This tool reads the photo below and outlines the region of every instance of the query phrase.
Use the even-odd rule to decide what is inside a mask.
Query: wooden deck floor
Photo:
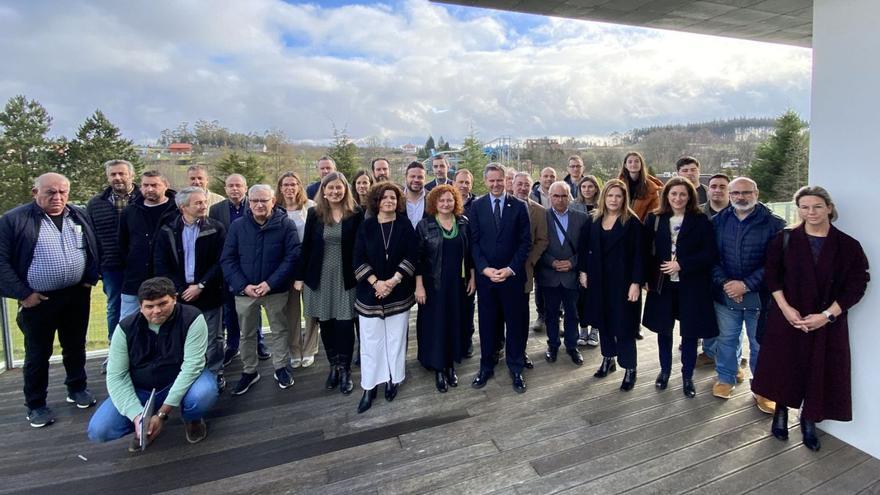
[[[629,393],[619,392],[620,371],[602,380],[591,377],[600,360],[599,349],[584,348],[585,366],[576,368],[563,353],[554,365],[543,361],[545,335],[532,333],[528,349],[537,367],[526,372],[528,392],[518,396],[502,365],[484,390],[474,390],[468,385],[478,367],[478,358],[469,359],[458,369],[462,384],[445,395],[435,392],[432,374],[418,366],[411,341],[406,381],[394,403],[383,401],[381,393],[370,412],[356,415],[359,386],[350,397],[322,389],[328,366],[322,361],[305,371],[297,370],[294,388],[281,391],[271,378],[271,364],[261,363],[264,379],[243,397],[231,397],[227,390],[208,419],[209,437],[198,445],[186,444],[180,420],[171,420],[162,436],[141,456],[127,453],[128,438],[102,445],[88,443],[84,429],[93,410],[82,411],[64,403],[63,368],[53,364],[48,402],[59,418],[53,426],[33,430],[24,420],[20,370],[0,374],[0,490],[33,494],[138,493],[482,493],[751,493],[880,493],[880,461],[828,435],[822,435],[823,449],[816,454],[801,446],[796,414],[791,414],[792,439],[782,443],[769,435],[770,417],[756,410],[746,381],[728,402],[711,397],[712,368],[697,368],[697,398],[683,398],[680,377],[674,376],[667,391],[656,391],[652,383],[658,370],[655,342],[649,337],[639,343],[640,369],[637,387]],[[90,388],[102,400],[107,392],[98,372],[99,361],[89,361]],[[226,372],[233,383],[241,372],[238,359]]]

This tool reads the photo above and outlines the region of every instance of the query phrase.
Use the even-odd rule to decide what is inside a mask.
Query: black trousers
[[[478,304],[479,330],[481,346],[481,359],[480,364],[481,370],[490,371],[495,368],[494,355],[499,336],[499,328],[506,328],[506,360],[509,370],[514,373],[521,373],[524,367],[525,350],[528,336],[528,327],[522,318],[522,309],[528,302],[522,285],[510,280],[501,284],[495,284],[478,288]]]
[[[87,385],[85,367],[85,346],[90,310],[90,298],[91,288],[76,285],[68,288],[42,293],[49,298],[31,309],[20,306],[16,322],[24,335],[25,355],[23,374],[25,403],[29,410],[46,406],[49,369],[49,359],[52,355],[56,331],[61,348],[66,375],[65,384],[70,394],[84,390]]]
[[[319,321],[321,337],[327,356],[329,362],[331,366],[338,365],[350,370],[354,347],[354,320],[335,320]]]
[[[628,369],[635,369],[637,365],[636,341],[635,336],[619,338],[615,335],[600,328],[599,330],[600,338],[600,349],[603,357],[617,357],[618,364],[622,367]]]

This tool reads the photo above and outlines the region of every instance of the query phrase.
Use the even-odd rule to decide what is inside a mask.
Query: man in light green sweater
[[[140,311],[123,319],[114,332],[109,351],[106,380],[109,398],[103,402],[91,419],[88,428],[88,436],[92,441],[103,442],[117,439],[134,431],[135,435],[129,450],[136,450],[141,435],[146,434],[148,443],[157,437],[170,415],[178,408],[185,424],[186,438],[191,443],[197,443],[206,437],[206,427],[203,417],[216,401],[218,396],[216,377],[204,367],[207,344],[207,325],[199,309],[176,302],[176,290],[172,281],[161,276],[143,281],[138,293]],[[146,433],[138,430],[140,416],[152,390],[156,391],[155,403],[159,411],[148,420]]]

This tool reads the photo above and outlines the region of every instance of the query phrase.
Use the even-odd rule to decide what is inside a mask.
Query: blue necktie
[[[493,213],[495,222],[496,230],[500,229],[501,221],[501,217],[500,198],[494,198],[494,204],[495,202]]]

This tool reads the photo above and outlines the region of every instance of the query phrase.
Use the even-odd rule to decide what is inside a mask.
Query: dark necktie
[[[496,230],[500,229],[501,221],[501,217],[500,198],[494,198],[494,206],[493,213],[495,222]]]

